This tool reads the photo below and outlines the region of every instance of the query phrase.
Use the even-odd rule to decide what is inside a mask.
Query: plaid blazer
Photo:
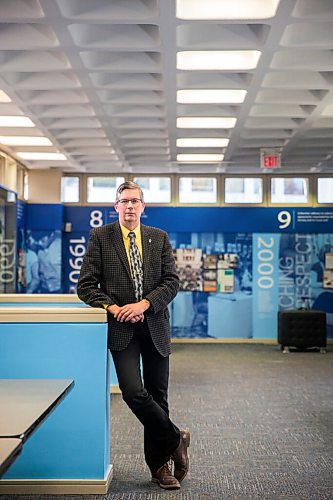
[[[129,264],[119,223],[117,222],[93,229],[90,235],[87,251],[83,261],[78,282],[77,292],[80,299],[93,307],[103,307],[103,304],[115,304],[119,306],[135,302],[135,293]],[[167,233],[157,228],[141,225],[141,229],[143,260],[143,297],[149,300],[151,306],[145,313],[149,330],[154,344],[161,355],[166,356],[170,354],[170,330],[168,305],[176,295],[179,288],[179,279],[176,273],[175,262]],[[112,315],[108,312],[108,323],[109,327],[108,340],[108,347],[113,350],[124,350],[132,339],[135,324],[128,322],[117,322]]]

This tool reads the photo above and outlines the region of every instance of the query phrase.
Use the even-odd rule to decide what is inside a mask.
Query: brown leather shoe
[[[166,463],[160,467],[156,472],[152,473],[152,477],[151,481],[158,484],[161,488],[166,489],[178,489],[180,488],[180,484],[178,480],[173,476],[170,468],[168,464]]]
[[[174,476],[180,483],[184,479],[188,472],[189,468],[189,464],[188,449],[190,442],[190,431],[181,429],[180,434],[181,432],[181,437],[179,445],[172,455],[172,458],[174,462]]]

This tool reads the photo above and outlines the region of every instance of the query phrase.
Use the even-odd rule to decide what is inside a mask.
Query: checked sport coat
[[[83,261],[78,282],[77,292],[80,299],[92,307],[101,307],[105,304],[122,306],[126,304],[135,302],[135,292],[129,264],[119,222],[118,221],[92,230],[89,239],[87,251]],[[143,295],[151,304],[150,308],[144,313],[152,339],[157,350],[163,356],[170,354],[170,330],[168,305],[176,295],[179,288],[179,279],[176,273],[175,262],[167,233],[159,229],[141,224],[142,251],[143,263]],[[112,350],[124,350],[132,339],[135,324],[128,322],[119,322],[108,312],[108,347]]]

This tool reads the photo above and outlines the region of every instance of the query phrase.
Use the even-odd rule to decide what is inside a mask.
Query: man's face
[[[38,242],[41,248],[42,247],[44,249],[48,247],[49,241],[49,236],[45,235],[46,236],[41,237]]]
[[[145,205],[140,199],[140,193],[138,189],[124,189],[120,195],[119,199],[115,204],[115,209],[119,216],[119,222],[123,225],[129,229],[133,229],[139,224],[141,215],[144,211]]]

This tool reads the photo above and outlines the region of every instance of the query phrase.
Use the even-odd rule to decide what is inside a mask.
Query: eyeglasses
[[[134,199],[123,199],[117,200],[117,203],[123,206],[129,205],[130,202],[133,206],[138,206],[141,201],[143,200],[136,198],[132,198]]]

